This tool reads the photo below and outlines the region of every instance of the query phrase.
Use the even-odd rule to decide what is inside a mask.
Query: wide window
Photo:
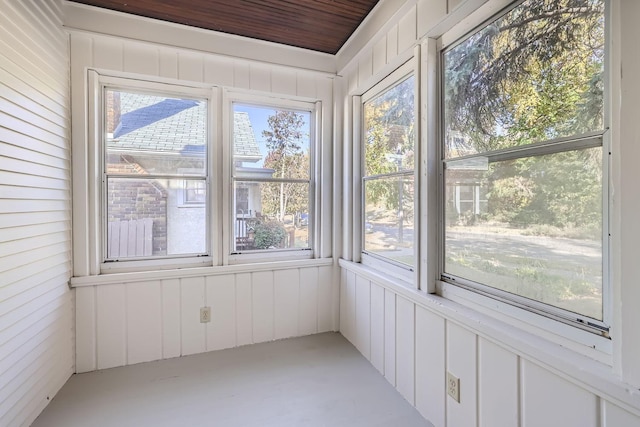
[[[607,171],[602,149],[607,143],[605,104],[605,3],[600,0],[530,0],[521,2],[470,35],[446,47],[442,54],[443,133],[442,156],[443,251],[442,280],[578,325],[586,325],[594,331],[607,330],[606,238],[607,234]]]
[[[415,234],[415,77],[405,72],[388,85],[383,84],[375,87],[363,96],[363,119],[362,194],[363,198],[362,225],[362,247],[363,255],[387,261],[403,269],[412,270],[415,264],[414,238]]]
[[[312,214],[313,186],[312,174],[315,104],[291,103],[275,106],[237,102],[233,102],[232,171],[233,202],[230,210],[233,226],[231,254],[267,252],[305,251],[311,254],[314,218]]]
[[[105,86],[103,90],[103,145],[104,225],[103,260],[108,261],[202,255],[208,253],[207,240],[209,225],[207,219],[207,181],[208,177],[207,140],[208,100],[151,92],[143,92],[115,87]]]

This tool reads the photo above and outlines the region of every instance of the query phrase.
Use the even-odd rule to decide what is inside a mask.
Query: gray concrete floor
[[[226,427],[277,426],[392,426],[396,427],[431,426],[375,369],[350,343],[336,332],[248,346],[232,349],[76,375],[70,379],[31,427],[109,427],[222,426]]]

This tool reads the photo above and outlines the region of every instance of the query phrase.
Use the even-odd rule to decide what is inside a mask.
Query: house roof
[[[207,120],[206,103],[198,100],[169,98],[146,94],[123,92],[118,92],[120,96],[120,120],[113,134],[113,138],[108,139],[107,144],[110,151],[125,152],[143,152],[178,153],[184,156],[202,156],[207,142],[205,125]],[[234,116],[234,155],[242,161],[258,162],[262,157],[248,113],[244,112],[236,112]]]

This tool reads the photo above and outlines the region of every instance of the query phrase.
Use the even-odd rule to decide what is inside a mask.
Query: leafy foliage
[[[266,249],[280,247],[282,244],[286,236],[286,230],[281,224],[275,221],[268,221],[266,222],[260,222],[255,225],[254,230],[254,246],[258,249]]]

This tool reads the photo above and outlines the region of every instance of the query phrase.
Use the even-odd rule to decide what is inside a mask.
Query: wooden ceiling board
[[[339,50],[379,0],[71,0],[75,2],[155,19],[232,34],[333,54]]]

